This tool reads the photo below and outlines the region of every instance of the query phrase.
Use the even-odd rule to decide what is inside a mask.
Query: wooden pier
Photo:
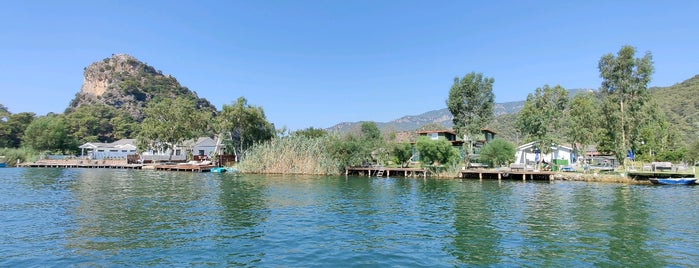
[[[520,180],[524,181],[531,180],[546,180],[550,181],[554,180],[554,172],[546,171],[520,171],[522,170],[514,171],[493,170],[485,169],[479,169],[475,170],[462,170],[460,173],[460,178],[467,179],[477,179],[481,180],[486,179],[501,180],[505,179],[512,180]]]
[[[657,171],[653,172],[645,171],[627,171],[627,176],[635,180],[648,180],[651,178],[688,178],[695,177],[695,173],[681,172],[673,172]]]
[[[19,167],[46,168],[97,168],[120,169],[142,169],[143,165],[141,164],[124,164],[102,163],[74,163],[70,162],[66,163],[46,162],[38,162],[34,163],[23,163],[19,165]]]
[[[427,175],[427,170],[419,168],[391,168],[379,166],[374,166],[370,167],[347,167],[345,175],[371,176],[382,177],[389,177],[392,175],[396,176],[411,177],[421,177],[425,178]]]
[[[201,165],[181,164],[177,164],[173,165],[155,165],[153,166],[155,170],[172,171],[198,172],[210,172],[211,170],[214,166],[210,165]]]

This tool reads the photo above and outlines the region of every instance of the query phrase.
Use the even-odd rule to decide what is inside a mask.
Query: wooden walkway
[[[419,168],[390,168],[378,166],[373,167],[347,167],[345,175],[371,176],[382,177],[389,177],[392,175],[396,176],[411,177],[421,177],[425,178],[427,175],[427,170]]]
[[[122,164],[100,163],[62,163],[48,162],[46,163],[38,162],[36,163],[23,163],[19,165],[19,167],[46,168],[99,168],[122,169],[142,169],[143,165],[141,164]]]
[[[547,180],[549,181],[554,180],[554,172],[546,171],[506,171],[483,169],[476,170],[464,170],[460,172],[460,178],[467,179],[493,179],[500,180],[504,179],[515,180]]]
[[[211,170],[214,166],[208,165],[191,165],[187,164],[181,165],[175,164],[177,165],[154,165],[154,169],[156,170],[171,171],[175,171],[196,172],[210,172]]]
[[[628,177],[637,180],[648,180],[651,178],[688,178],[695,177],[695,173],[681,172],[668,172],[658,171],[654,172],[646,171],[629,171],[627,173]]]

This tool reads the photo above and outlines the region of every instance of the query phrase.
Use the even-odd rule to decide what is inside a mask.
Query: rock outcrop
[[[176,79],[169,75],[163,75],[162,72],[146,64],[127,54],[115,54],[109,58],[93,63],[84,69],[84,81],[80,91],[71,102],[66,111],[68,113],[83,105],[103,104],[127,111],[138,121],[142,120],[142,109],[146,107],[147,103],[153,99],[183,97],[196,99],[200,109],[206,109],[215,112],[216,108],[207,100],[199,97],[187,88],[180,85]]]

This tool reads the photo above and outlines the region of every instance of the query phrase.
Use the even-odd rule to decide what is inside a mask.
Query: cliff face
[[[183,97],[196,99],[200,109],[215,111],[215,107],[205,99],[199,97],[187,88],[180,85],[176,79],[169,75],[163,75],[161,71],[143,63],[128,54],[116,54],[97,62],[93,63],[84,69],[84,80],[80,91],[71,102],[66,111],[68,113],[83,105],[103,104],[127,111],[138,120],[142,120],[142,110],[152,99]]]

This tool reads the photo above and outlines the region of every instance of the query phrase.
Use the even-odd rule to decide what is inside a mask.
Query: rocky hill
[[[128,54],[115,54],[111,57],[93,63],[84,69],[84,80],[81,89],[70,103],[65,113],[69,113],[82,105],[103,104],[126,111],[139,121],[142,119],[142,110],[150,100],[161,98],[186,97],[196,99],[200,108],[216,111],[215,106],[205,99],[199,97],[187,88],[180,85],[176,79],[169,75],[163,75],[161,71],[138,60]]]

